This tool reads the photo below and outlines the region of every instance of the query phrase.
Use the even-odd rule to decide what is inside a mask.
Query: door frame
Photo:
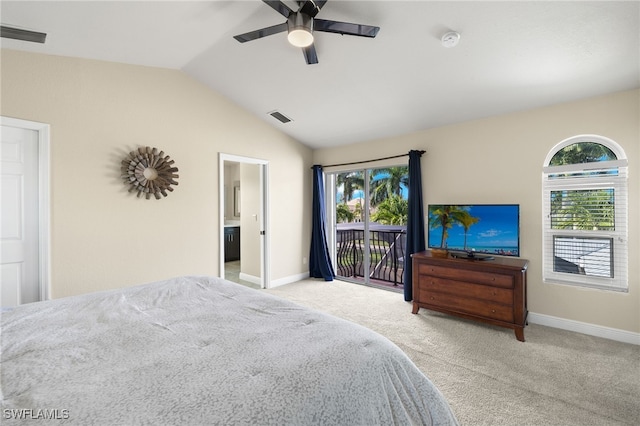
[[[23,129],[36,131],[38,135],[38,200],[39,204],[38,213],[39,230],[38,234],[39,254],[39,292],[40,300],[47,300],[51,298],[51,223],[50,186],[51,182],[50,173],[50,165],[51,161],[50,148],[50,125],[45,123],[38,122],[4,116],[0,116],[0,126],[15,127]]]
[[[336,244],[337,240],[336,195],[336,175],[344,173],[356,172],[362,170],[364,182],[363,195],[367,205],[370,205],[369,198],[369,171],[375,167],[362,167],[364,168],[345,169],[325,173],[325,215],[327,219],[327,229],[328,233],[327,242],[329,246],[329,253],[330,259],[333,265],[337,265],[337,248]],[[367,242],[370,237],[369,230],[370,222],[370,215],[369,208],[365,208],[363,220],[363,236]],[[365,273],[362,281],[348,277],[338,276],[341,280],[359,284],[370,285],[370,279],[369,274]],[[363,271],[369,271],[371,259],[369,250],[363,250]]]
[[[270,287],[270,245],[269,218],[268,214],[269,210],[269,161],[219,152],[219,277],[224,279],[225,275],[224,260],[224,227],[225,205],[225,196],[224,165],[225,161],[235,162],[249,164],[260,165],[260,227],[262,234],[260,240],[260,269],[261,273],[260,282],[260,287],[265,289]]]
[[[336,187],[337,178],[338,174],[362,171],[364,181],[363,194],[366,206],[370,206],[370,182],[371,172],[380,169],[391,167],[408,167],[408,163],[401,162],[394,157],[382,162],[374,161],[365,163],[357,163],[358,167],[343,167],[324,172],[325,182],[325,213],[327,221],[327,240],[330,260],[337,270],[338,259],[337,246],[337,225],[336,208],[337,204]],[[377,287],[379,286],[371,281],[371,272],[370,268],[371,264],[371,250],[363,250],[363,265],[364,271],[368,271],[362,279],[353,279],[349,277],[338,276],[340,280]],[[370,209],[366,207],[363,211],[363,232],[367,242],[371,238],[370,221]]]

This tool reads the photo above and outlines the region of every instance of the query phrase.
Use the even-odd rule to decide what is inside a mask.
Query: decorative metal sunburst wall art
[[[157,200],[168,195],[167,191],[173,192],[172,185],[178,185],[178,168],[173,166],[174,161],[162,151],[158,152],[157,148],[146,147],[141,147],[136,151],[132,151],[122,162],[121,168],[122,172],[121,176],[130,187],[129,192],[137,191],[137,197],[144,195],[146,199],[150,199],[152,194]]]

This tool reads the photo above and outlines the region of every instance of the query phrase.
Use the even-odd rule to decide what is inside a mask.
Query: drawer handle
[[[494,309],[492,309],[491,312],[494,313],[497,311]]]

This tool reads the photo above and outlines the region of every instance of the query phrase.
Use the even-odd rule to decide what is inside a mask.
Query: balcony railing
[[[405,257],[406,231],[405,227],[399,227],[376,225],[369,232],[369,242],[368,247],[370,254],[370,268],[366,272],[370,280],[390,283],[394,286],[402,286]],[[342,226],[337,229],[336,241],[337,249],[337,275],[345,277],[360,278],[365,278],[364,251],[367,247],[364,238],[364,230],[353,227],[346,227]]]

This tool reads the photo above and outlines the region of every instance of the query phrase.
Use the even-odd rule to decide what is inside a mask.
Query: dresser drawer
[[[462,281],[471,282],[506,288],[514,288],[514,281],[512,276],[486,272],[448,267],[424,264],[419,264],[418,271],[419,275],[425,275],[452,279]]]
[[[460,312],[481,317],[512,323],[514,322],[514,318],[513,307],[496,303],[465,297],[452,295],[444,293],[432,292],[420,292],[421,303],[435,307],[445,308],[447,310]]]
[[[503,288],[458,281],[438,277],[428,276],[420,276],[419,283],[420,289],[425,291],[420,294],[420,300],[424,300],[423,296],[428,294],[434,292],[452,295],[459,295],[470,298],[474,298],[506,305],[512,306],[514,295],[512,289]]]

